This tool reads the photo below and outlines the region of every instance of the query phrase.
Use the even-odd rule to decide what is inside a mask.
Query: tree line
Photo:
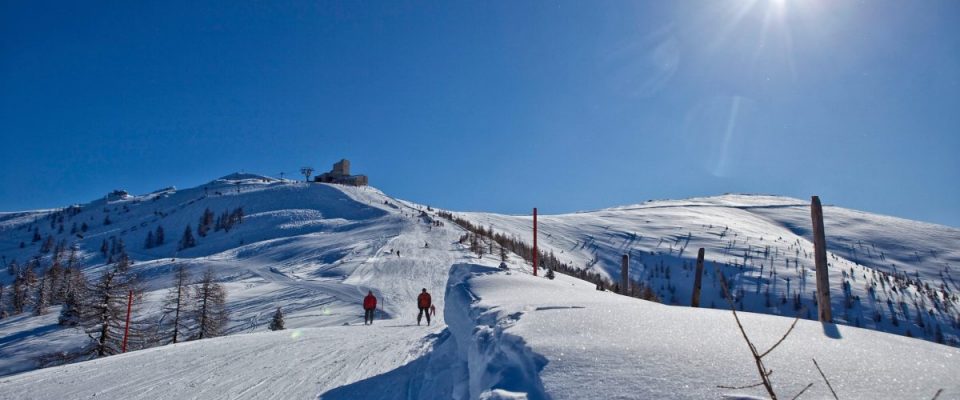
[[[139,306],[144,298],[141,280],[132,269],[134,263],[118,241],[113,262],[104,266],[104,271],[94,279],[86,279],[76,246],[68,252],[55,252],[48,266],[43,266],[39,256],[22,265],[12,260],[7,266],[7,272],[14,276],[14,282],[8,287],[0,286],[0,319],[28,312],[38,316],[48,314],[50,306],[61,306],[58,322],[60,326],[81,329],[89,339],[82,347],[63,352],[50,352],[37,359],[42,367],[109,356],[122,352],[128,305],[132,308],[127,351],[222,335],[228,321],[226,302],[227,293],[224,287],[216,281],[212,270],[207,269],[194,281],[185,265],[174,266],[173,284],[163,300],[158,318],[144,317]]]
[[[460,238],[460,243],[469,245],[470,250],[482,258],[484,254],[494,254],[494,242],[499,246],[499,256],[502,261],[507,261],[507,251],[518,255],[526,261],[532,263],[534,251],[532,247],[516,237],[510,237],[494,231],[492,226],[487,228],[476,225],[465,219],[448,212],[440,210],[437,215],[458,225],[469,232]],[[640,280],[629,280],[627,288],[621,288],[619,283],[610,281],[601,274],[590,271],[586,268],[578,268],[559,260],[552,251],[548,253],[538,249],[538,267],[546,272],[554,271],[596,284],[597,290],[609,290],[632,297],[659,302],[659,297],[650,287]],[[487,242],[485,247],[482,242],[484,238]]]

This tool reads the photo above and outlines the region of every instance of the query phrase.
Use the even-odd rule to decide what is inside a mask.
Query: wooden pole
[[[629,286],[629,278],[628,274],[629,270],[629,254],[623,254],[621,261],[621,287],[620,294],[627,294]]]
[[[811,209],[814,242],[817,292],[818,312],[818,319],[822,322],[832,322],[832,314],[831,309],[829,279],[827,265],[826,246],[822,207],[821,202],[818,196],[812,196]]]
[[[121,349],[121,353],[125,353],[127,345],[131,315],[132,297],[132,289],[128,293],[128,304],[126,317],[126,321],[123,339]]]
[[[537,208],[533,208],[533,275],[537,277],[538,259],[537,234]]]
[[[696,272],[691,304],[692,307],[699,307],[703,270],[704,267],[703,264],[705,249],[703,248],[699,248],[696,266]]]

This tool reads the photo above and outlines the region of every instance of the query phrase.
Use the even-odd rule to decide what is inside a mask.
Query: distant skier
[[[507,270],[508,268],[508,266],[505,261],[499,264],[499,269],[503,270]]]
[[[375,311],[377,303],[377,298],[373,295],[372,291],[368,291],[368,295],[366,295],[363,301],[363,306],[365,313],[365,325],[369,324],[372,325]]]
[[[426,315],[428,325],[430,325],[431,318],[429,310],[432,306],[431,301],[431,297],[426,288],[422,288],[422,293],[418,296],[417,300],[419,311],[418,318],[417,316],[418,325],[420,325],[423,315]]]

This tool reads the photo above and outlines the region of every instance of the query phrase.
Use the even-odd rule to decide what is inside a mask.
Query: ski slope
[[[159,303],[171,283],[171,268],[184,264],[195,274],[211,267],[227,289],[231,318],[227,336],[152,348],[134,339],[130,353],[76,364],[36,370],[35,357],[49,351],[77,347],[86,339],[82,331],[57,327],[55,306],[45,316],[17,315],[0,322],[0,399],[96,398],[101,399],[458,399],[693,398],[764,395],[761,391],[720,389],[717,385],[740,386],[757,380],[751,358],[728,310],[662,305],[594,290],[593,285],[561,275],[553,281],[530,275],[530,266],[511,254],[509,272],[495,269],[500,259],[478,258],[458,242],[465,231],[448,220],[441,228],[430,223],[437,217],[423,206],[393,198],[375,189],[280,181],[261,176],[234,174],[194,189],[168,189],[142,196],[113,196],[84,205],[63,221],[94,221],[82,236],[57,233],[58,210],[0,214],[0,254],[23,261],[37,253],[38,243],[29,243],[33,228],[77,244],[89,278],[105,267],[99,244],[112,236],[123,238],[136,262],[133,268],[144,278],[145,296],[135,305],[137,318],[148,321],[159,317]],[[728,245],[726,236],[741,237],[749,250],[762,234],[779,255],[794,249],[809,251],[801,225],[802,209],[795,199],[691,199],[662,207],[648,205],[542,218],[541,244],[559,256],[604,272],[620,249],[649,247],[658,260],[683,262],[693,246],[707,245],[714,252],[734,257],[741,245]],[[842,398],[929,398],[942,387],[942,398],[959,397],[960,355],[956,348],[849,326],[803,321],[767,362],[776,372],[772,380],[783,398],[814,382],[805,399],[829,395],[809,359],[816,357]],[[195,225],[205,208],[218,212],[243,206],[245,219],[228,232],[210,232],[196,247],[177,252],[175,242],[186,223]],[[922,236],[908,220],[888,234],[861,222],[854,233],[849,216],[838,224],[828,206],[828,236],[851,228],[851,235],[871,235],[886,259],[909,260],[906,250],[891,250],[880,241],[916,234],[913,241],[900,241],[905,248],[919,244]],[[747,330],[761,348],[777,340],[793,319],[742,312]],[[529,218],[460,212],[479,223],[522,237],[529,228]],[[954,233],[947,227],[928,227],[933,260],[955,263]],[[416,326],[415,297],[423,287],[431,292],[439,314],[431,326]],[[362,326],[361,299],[369,289],[380,298],[376,323]],[[141,247],[147,231],[162,225],[168,232],[168,244],[150,249]],[[284,307],[287,330],[270,333],[266,327],[276,306]],[[755,258],[748,258],[742,272],[730,279],[748,290]],[[654,243],[653,234],[670,232],[686,242]],[[769,314],[790,314],[776,308],[764,309],[747,298],[745,308]],[[679,277],[690,273],[678,267],[670,283],[683,298]],[[703,238],[722,222],[727,223],[722,239]],[[789,268],[782,268],[775,279],[761,280],[779,289]],[[635,259],[634,273],[642,273],[655,261]],[[708,275],[704,291],[714,290],[716,275]],[[892,222],[850,211],[867,222]],[[857,243],[851,236],[833,243]],[[806,259],[798,256],[799,267],[807,268]],[[111,225],[96,223],[111,215]]]
[[[242,334],[209,340],[180,343],[67,366],[40,370],[0,380],[0,398],[19,399],[73,398],[156,399],[202,398],[207,399],[278,399],[311,398],[323,392],[398,368],[428,353],[445,326],[441,314],[430,325],[416,326],[416,297],[424,287],[434,292],[434,303],[441,311],[444,305],[443,290],[457,252],[450,248],[456,240],[455,232],[429,228],[415,217],[391,221],[399,226],[401,234],[384,243],[382,248],[364,261],[341,286],[370,288],[375,291],[384,307],[371,327],[362,325],[361,293],[357,293],[348,310],[338,310],[342,315],[335,322],[345,321],[348,325],[322,328],[289,328],[283,331]],[[309,317],[287,318],[300,326],[310,326]],[[283,280],[273,280],[270,285],[287,286]],[[291,284],[298,288],[310,281],[298,281]],[[399,250],[401,255],[386,253],[388,249]],[[437,247],[423,248],[429,242]],[[390,319],[379,320],[388,314]]]
[[[246,399],[520,399],[653,398],[695,399],[724,397],[755,398],[763,394],[759,389],[723,389],[718,385],[739,386],[757,380],[751,358],[729,311],[668,306],[596,291],[592,285],[562,275],[553,281],[531,275],[525,267],[507,272],[494,269],[495,259],[477,260],[455,247],[443,250],[459,255],[449,270],[442,322],[429,328],[413,326],[403,319],[378,321],[372,326],[343,326],[245,334],[162,347],[78,364],[41,370],[0,379],[0,398],[33,399],[57,398]],[[937,344],[861,329],[803,321],[766,362],[776,372],[772,380],[782,396],[791,395],[813,383],[804,398],[825,398],[830,393],[811,363],[814,357],[825,370],[834,389],[844,398],[894,399],[931,396],[941,388],[945,399],[960,394],[960,351]],[[746,329],[761,349],[771,345],[789,327],[791,319],[741,312]]]
[[[23,265],[37,254],[41,241],[19,249],[19,241],[30,243],[31,227],[77,248],[87,278],[95,277],[107,266],[99,248],[102,241],[122,240],[135,262],[134,267],[145,291],[143,300],[135,302],[134,318],[147,325],[160,319],[161,302],[172,282],[172,269],[183,264],[195,278],[210,267],[227,290],[230,318],[227,334],[265,331],[275,307],[283,307],[288,328],[335,326],[363,321],[359,302],[369,289],[386,298],[380,313],[386,317],[398,317],[409,311],[403,306],[423,288],[442,289],[447,273],[414,268],[416,248],[426,242],[417,229],[424,224],[417,211],[397,202],[373,188],[351,188],[277,180],[259,176],[233,174],[200,187],[183,190],[167,189],[142,196],[109,197],[81,206],[75,216],[65,212],[64,225],[85,221],[91,228],[81,234],[59,233],[48,224],[55,211],[9,214],[0,219],[0,254]],[[64,329],[55,324],[59,307],[51,307],[44,316],[20,315],[0,321],[0,376],[38,368],[37,357],[55,351],[68,351],[84,344],[87,337],[80,329]],[[177,241],[188,223],[195,229],[204,210],[232,210],[242,206],[246,215],[242,222],[229,231],[212,232],[198,239],[198,246],[178,251]],[[147,232],[162,226],[167,232],[166,244],[149,249],[143,247]],[[417,288],[394,288],[381,293],[378,287],[390,288],[398,274],[416,282]],[[149,346],[145,338],[133,336],[129,346],[135,350]],[[40,254],[40,265],[45,268],[51,264],[52,254]],[[0,271],[0,283],[9,284],[13,277]],[[401,257],[391,256],[388,250],[401,250]],[[101,223],[106,216],[113,220],[109,226]]]

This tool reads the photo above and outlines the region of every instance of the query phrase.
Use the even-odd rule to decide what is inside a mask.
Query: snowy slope
[[[776,196],[727,195],[685,200],[653,201],[638,205],[563,215],[540,215],[539,222],[541,249],[552,253],[563,262],[618,280],[621,254],[631,254],[630,276],[649,284],[666,304],[690,305],[697,248],[706,248],[706,263],[701,305],[722,309],[727,303],[721,297],[720,274],[728,280],[742,310],[781,315],[815,317],[813,298],[815,280],[809,202]],[[828,248],[833,316],[838,323],[929,339],[955,345],[960,344],[960,284],[954,271],[960,263],[960,229],[826,206],[824,211]],[[531,243],[532,217],[467,212],[454,214],[481,226]]]
[[[88,362],[22,373],[36,368],[35,357],[46,352],[78,346],[86,339],[82,331],[56,327],[57,306],[40,317],[24,314],[0,320],[0,376],[0,399],[94,398],[284,398],[360,399],[573,398],[702,398],[734,393],[759,395],[756,390],[720,390],[715,385],[741,385],[756,380],[747,351],[728,311],[665,306],[595,291],[592,286],[565,276],[553,281],[529,276],[530,266],[511,255],[511,272],[493,272],[498,259],[478,259],[457,242],[464,231],[450,222],[437,228],[423,206],[391,198],[376,189],[277,181],[262,176],[234,174],[194,189],[169,189],[143,196],[111,196],[67,212],[56,210],[0,214],[0,255],[22,263],[36,255],[42,242],[32,243],[33,229],[79,248],[89,278],[105,267],[98,246],[113,236],[124,240],[148,289],[135,314],[142,320],[156,319],[174,265],[185,264],[196,274],[209,267],[228,288],[229,336],[147,349]],[[658,280],[653,261],[682,262],[700,245],[735,261],[741,248],[756,248],[761,235],[782,263],[788,251],[812,251],[802,227],[803,209],[795,199],[724,196],[542,218],[541,243],[569,261],[610,272],[621,249],[636,249],[634,271]],[[808,358],[817,357],[844,398],[931,397],[936,388],[945,388],[943,399],[960,395],[953,377],[960,375],[956,348],[854,328],[802,322],[770,363],[778,371],[773,382],[786,393],[813,381],[815,398],[825,394]],[[875,240],[858,251],[896,262],[899,271],[908,265],[908,251],[884,245],[897,237],[906,249],[923,241],[916,223],[850,211],[838,225],[834,207],[827,207],[828,236],[849,228],[851,236],[831,242],[855,245],[863,234]],[[218,214],[243,207],[245,219],[228,232],[218,231],[198,239],[198,246],[178,253],[175,244],[187,223],[195,227],[205,208]],[[956,263],[956,229],[924,225],[932,260]],[[761,347],[780,336],[791,319],[744,313],[745,324]],[[524,238],[530,218],[463,212],[473,220]],[[439,310],[433,326],[416,326],[415,295],[428,287]],[[758,272],[750,269],[760,256],[752,255],[743,268],[708,264],[710,271],[720,266],[745,293]],[[377,323],[362,327],[361,297],[369,289],[381,299]],[[800,267],[777,268],[777,278],[764,280],[776,294],[791,268],[809,269],[807,257],[795,256]],[[267,332],[270,315],[278,305],[286,310],[287,331]],[[147,230],[166,229],[167,245],[143,249]],[[778,307],[764,308],[756,295],[744,295],[746,309],[790,315]],[[674,286],[678,298],[684,297],[679,277],[689,278],[690,271],[678,267],[664,286]],[[834,247],[835,263],[850,263],[857,273],[884,266],[852,263]],[[889,286],[876,289],[878,305],[888,295],[913,292],[914,286],[894,293]],[[88,232],[70,234],[71,223],[88,222]],[[716,275],[708,273],[704,291],[716,290]],[[845,226],[856,217],[874,225]],[[684,239],[654,241],[654,234]],[[939,276],[924,269],[920,277]],[[66,228],[59,233],[60,215]],[[47,253],[40,265],[50,265]],[[885,234],[883,226],[897,226]]]
[[[23,265],[37,255],[42,242],[30,243],[34,227],[45,238],[49,235],[78,249],[87,278],[94,277],[104,268],[105,258],[98,252],[102,241],[122,240],[135,262],[134,270],[142,277],[146,291],[143,301],[136,303],[135,318],[148,322],[159,320],[160,302],[171,284],[171,270],[177,265],[186,265],[195,277],[210,267],[227,289],[231,321],[226,333],[264,331],[276,306],[284,307],[288,328],[330,326],[363,320],[356,307],[366,290],[379,288],[370,282],[393,281],[383,264],[403,269],[411,260],[405,257],[395,260],[381,254],[392,249],[422,244],[413,227],[420,223],[414,210],[402,209],[374,188],[349,188],[277,180],[250,175],[232,175],[198,188],[177,191],[171,189],[143,196],[102,199],[80,207],[77,213],[62,212],[65,233],[58,233],[59,220],[50,212],[8,214],[0,224],[0,254]],[[0,321],[0,376],[36,368],[38,355],[74,348],[84,343],[87,336],[78,329],[62,329],[55,324],[59,307],[51,307],[48,314],[36,318],[24,314]],[[213,230],[193,248],[177,251],[177,242],[188,223],[195,231],[203,210],[210,209],[216,214],[242,207],[246,217],[228,232]],[[401,315],[399,297],[410,299],[417,294],[411,290],[390,292],[392,299],[382,302],[384,316]],[[166,232],[166,244],[145,250],[145,236],[161,225]],[[420,286],[444,287],[446,271],[435,278],[424,272]],[[71,224],[87,222],[88,232],[69,234]],[[52,254],[40,254],[39,270],[50,267]],[[8,284],[14,277],[0,271],[0,282]],[[130,344],[134,349],[145,346],[134,336]],[[19,249],[21,240],[31,244]],[[102,223],[109,216],[111,224]]]
[[[451,266],[432,261],[418,267],[449,271],[443,302],[443,323],[428,328],[411,326],[405,319],[378,321],[375,325],[316,328],[240,335],[162,347],[84,363],[41,370],[0,379],[0,398],[33,399],[59,398],[154,399],[202,398],[207,399],[455,399],[712,398],[763,395],[756,389],[721,389],[718,385],[738,386],[756,381],[755,367],[729,311],[668,306],[595,291],[591,285],[562,275],[552,281],[534,276],[514,258],[510,263],[521,268],[505,272],[494,269],[494,259],[476,260],[442,234],[422,236],[432,248],[453,255]],[[861,329],[802,321],[779,349],[770,355],[766,364],[775,371],[773,381],[781,396],[793,395],[809,383],[814,384],[803,398],[824,398],[830,394],[810,361],[815,357],[842,398],[926,398],[943,388],[942,399],[960,395],[960,351],[937,344]],[[742,312],[745,327],[761,349],[773,343],[789,327],[791,319]]]
[[[526,274],[505,274],[488,267],[467,264],[458,267],[462,281],[448,289],[447,320],[458,341],[467,343],[464,354],[471,367],[471,399],[494,387],[510,393],[526,393],[531,398],[574,399],[596,398],[605,399],[705,399],[725,396],[764,396],[763,389],[723,389],[716,386],[742,386],[760,381],[753,360],[730,311],[668,306],[597,291],[582,281],[560,275],[552,281]],[[773,373],[771,379],[780,398],[791,398],[808,384],[815,383],[802,398],[833,398],[811,360],[816,359],[841,399],[867,398],[876,399],[931,398],[938,389],[945,389],[940,398],[960,397],[960,350],[923,341],[863,329],[801,320],[785,341],[764,360]],[[785,333],[792,321],[788,318],[740,312],[745,329],[762,352]],[[457,322],[449,314],[461,307],[472,311]]]
[[[326,391],[399,368],[426,355],[445,327],[441,314],[428,326],[416,326],[415,297],[424,286],[434,293],[434,304],[442,311],[444,304],[443,291],[455,253],[449,248],[456,239],[455,232],[429,228],[414,217],[390,222],[399,226],[404,233],[383,244],[394,250],[400,250],[401,255],[378,253],[366,259],[343,285],[368,287],[378,293],[388,315],[381,312],[372,326],[362,326],[361,294],[357,293],[352,304],[332,312],[345,314],[334,321],[349,321],[349,325],[320,328],[328,317],[301,312],[284,331],[250,333],[160,347],[77,364],[45,369],[0,379],[0,399],[90,398],[125,399],[181,399],[186,398],[221,399],[307,399]],[[289,328],[292,326],[313,326],[306,328]],[[428,242],[437,246],[422,247]]]

